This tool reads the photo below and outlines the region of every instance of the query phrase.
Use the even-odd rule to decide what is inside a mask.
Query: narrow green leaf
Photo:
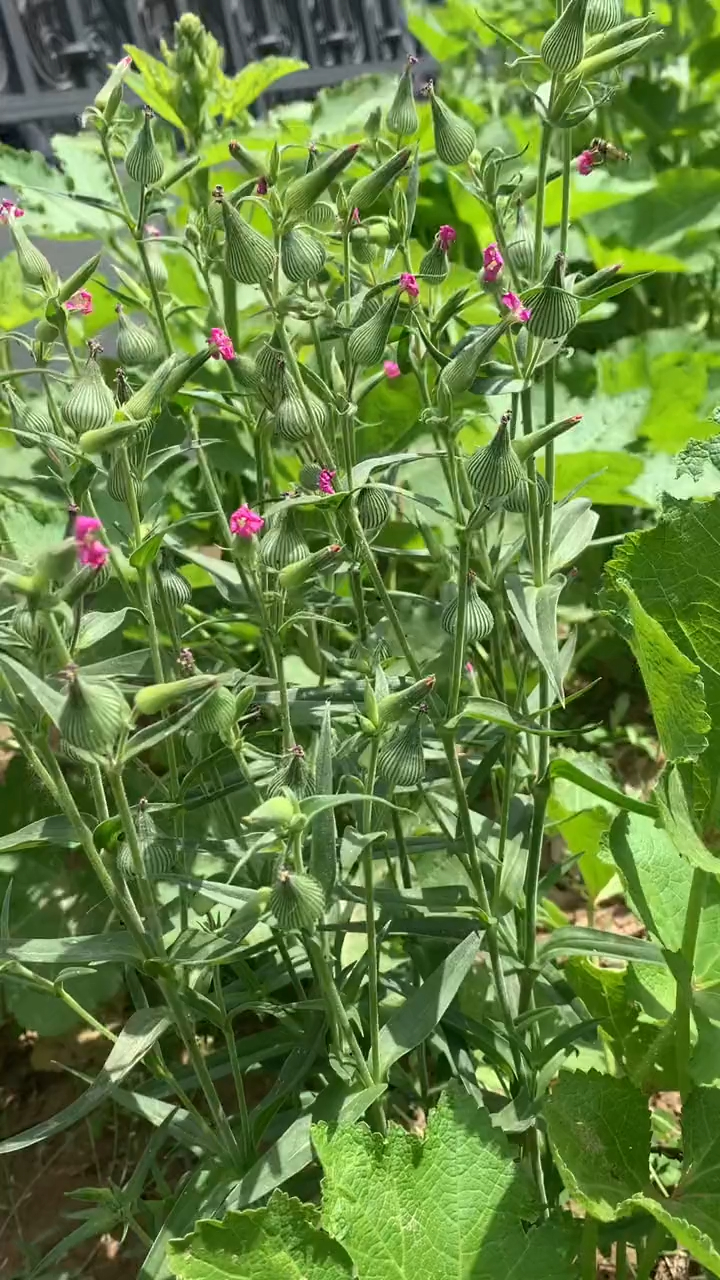
[[[76,647],[78,651],[90,648],[124,625],[128,614],[135,614],[139,612],[129,606],[115,612],[109,613],[92,612],[84,615],[81,624]]]
[[[557,574],[541,587],[537,587],[515,575],[507,575],[506,588],[510,606],[526,642],[548,675],[553,693],[564,706],[563,675],[557,635],[557,605],[560,594],[565,585],[565,578]]]
[[[463,980],[473,966],[478,954],[479,940],[477,933],[473,933],[464,938],[413,995],[408,998],[403,1006],[392,1015],[381,1031],[379,1049],[381,1070],[384,1077],[394,1062],[424,1041],[434,1030],[457,993]]]
[[[0,838],[0,853],[8,853],[26,849],[58,845],[65,847],[76,846],[79,842],[74,827],[67,818],[61,815],[40,819],[18,830]]]
[[[16,692],[24,695],[37,710],[48,716],[55,726],[59,728],[59,720],[63,705],[63,698],[59,693],[10,656],[0,653],[0,664],[4,669],[7,677]]]
[[[312,821],[311,835],[310,872],[322,886],[328,898],[332,892],[337,876],[337,832],[333,809],[316,814]],[[333,793],[333,757],[331,707],[328,702],[323,712],[315,762],[316,789],[322,794],[329,795]]]
[[[550,769],[551,776],[561,777],[573,782],[588,792],[624,810],[653,818],[657,816],[657,809],[654,804],[645,802],[605,784],[588,772],[564,758],[557,758],[551,762]]]
[[[92,1112],[110,1096],[114,1088],[143,1058],[170,1025],[170,1019],[163,1007],[138,1010],[131,1015],[111,1051],[103,1067],[89,1089],[78,1099],[51,1118],[0,1143],[0,1155],[20,1150],[55,1136]]]
[[[575,955],[591,955],[611,957],[653,965],[665,966],[665,962],[662,951],[658,946],[644,939],[576,926],[570,926],[555,930],[546,941],[540,944],[538,951],[538,958],[541,963],[546,960]]]
[[[506,705],[493,699],[470,697],[460,713],[447,722],[446,728],[450,730],[455,728],[464,720],[470,720],[497,724],[512,732],[527,732],[541,736],[551,736],[553,731],[542,727],[529,717],[524,717]]]
[[[29,966],[46,964],[57,965],[124,963],[136,963],[143,958],[130,934],[117,930],[103,934],[58,938],[10,939],[0,942],[0,961],[14,960]]]
[[[122,761],[126,762],[145,751],[157,745],[167,737],[178,732],[190,724],[199,710],[214,694],[215,686],[202,692],[200,696],[174,710],[152,724],[134,733],[124,746],[122,752]]]

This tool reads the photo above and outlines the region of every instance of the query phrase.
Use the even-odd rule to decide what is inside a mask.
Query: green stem
[[[539,282],[542,268],[543,239],[545,215],[545,205],[546,187],[548,166],[553,129],[551,125],[545,123],[542,129],[537,179],[535,218],[534,262],[533,267],[534,283]]]
[[[326,1002],[332,1011],[332,1015],[341,1030],[355,1062],[359,1078],[364,1087],[371,1087],[374,1082],[342,1001],[341,997],[323,951],[316,938],[308,934],[304,936],[305,946],[317,977]]]
[[[681,950],[684,972],[677,978],[675,1016],[675,1040],[677,1060],[679,1092],[684,1100],[691,1089],[690,1069],[691,1041],[692,982],[699,927],[708,884],[708,873],[696,868],[693,875],[684,926]]]
[[[124,836],[131,853],[134,875],[139,888],[140,896],[153,941],[156,954],[161,957],[165,956],[162,928],[152,885],[148,878],[136,828],[121,773],[118,769],[109,770],[109,781],[117,807],[118,814],[122,823]]]
[[[628,1265],[627,1246],[625,1240],[621,1239],[616,1242],[615,1251],[615,1280],[628,1280]]]
[[[362,855],[363,875],[364,879],[368,972],[369,1023],[371,1053],[371,1070],[374,1083],[380,1083],[381,1077],[379,1042],[380,1034],[379,999],[379,973],[377,935],[375,912],[373,853],[371,845],[366,845]],[[375,789],[380,738],[375,736],[370,743],[370,756],[365,779],[365,800],[363,804],[362,819],[363,833],[368,834],[372,828],[372,800]]]
[[[656,1223],[647,1237],[644,1245],[639,1254],[636,1270],[635,1280],[650,1280],[667,1234],[665,1229],[660,1223]]]
[[[598,1222],[587,1213],[583,1225],[581,1251],[581,1280],[596,1280],[597,1272]]]
[[[239,344],[238,316],[237,307],[237,287],[234,279],[226,269],[222,274],[223,294],[223,312],[225,328],[236,349]]]
[[[459,556],[457,586],[458,608],[456,618],[449,701],[448,706],[448,717],[451,719],[458,715],[465,649],[467,609],[470,586],[469,577],[470,553],[470,539],[464,529],[459,534]]]
[[[219,965],[214,971],[214,983],[216,999],[224,1020],[224,1033],[236,1095],[240,1120],[243,1162],[247,1166],[252,1160],[254,1147],[243,1077],[239,1062],[232,1022],[228,1015],[222,987],[222,978]]]

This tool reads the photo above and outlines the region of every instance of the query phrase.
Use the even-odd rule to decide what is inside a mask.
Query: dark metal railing
[[[121,57],[124,43],[130,42],[155,53],[163,39],[171,40],[173,22],[187,9],[197,13],[226,50],[226,71],[231,74],[250,61],[269,55],[295,56],[307,62],[310,68],[275,84],[272,98],[308,94],[357,74],[386,70],[399,62],[415,47],[406,27],[401,0],[191,0],[55,0],[0,0],[0,130],[30,122],[51,123],[53,130],[86,107],[90,91],[105,78],[107,65]]]

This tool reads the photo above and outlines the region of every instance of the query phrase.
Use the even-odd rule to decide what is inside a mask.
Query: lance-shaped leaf
[[[55,1136],[92,1112],[111,1095],[114,1088],[143,1058],[169,1026],[170,1021],[165,1008],[146,1008],[133,1012],[113,1047],[103,1067],[91,1086],[74,1102],[51,1118],[0,1143],[0,1155],[20,1150]]]
[[[381,1031],[379,1045],[380,1065],[383,1076],[391,1065],[431,1035],[457,993],[464,978],[472,967],[478,952],[479,936],[471,932],[447,957],[409,998],[402,1007],[392,1015]]]
[[[557,636],[557,605],[560,594],[565,584],[565,578],[557,574],[541,587],[537,587],[515,575],[507,575],[506,586],[510,605],[522,635],[548,676],[552,691],[564,706],[563,671]]]

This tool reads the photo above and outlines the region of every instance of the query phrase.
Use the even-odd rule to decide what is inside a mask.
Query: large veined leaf
[[[431,1114],[423,1143],[392,1125],[385,1140],[362,1125],[331,1130],[324,1126],[314,1128],[313,1139],[325,1172],[322,1222],[328,1232],[343,1242],[361,1280],[444,1280],[451,1276],[456,1280],[518,1280],[532,1276],[534,1280],[568,1280],[576,1274],[572,1265],[575,1236],[556,1223],[526,1231],[523,1224],[539,1219],[539,1208],[534,1187],[525,1171],[513,1160],[509,1145],[490,1119],[460,1087],[454,1085]]]
[[[89,1114],[111,1095],[114,1087],[139,1063],[171,1023],[165,1008],[145,1008],[132,1013],[113,1047],[103,1067],[91,1086],[74,1102],[53,1117],[0,1143],[0,1154],[21,1150],[58,1134]]]
[[[697,789],[702,790],[701,801],[706,805],[715,794],[720,773],[720,676],[717,663],[718,644],[720,640],[720,581],[707,568],[716,563],[720,531],[720,498],[706,503],[685,502],[668,499],[656,528],[627,536],[607,567],[605,600],[617,625],[628,639],[633,635],[625,584],[630,586],[641,608],[661,626],[677,649],[699,669],[711,725],[706,729],[698,718],[694,725],[693,734],[706,733],[709,746],[694,767]],[[695,698],[693,716],[701,711]],[[676,716],[684,718],[685,712],[678,706]],[[682,687],[688,687],[686,675]]]
[[[670,249],[688,231],[715,230],[720,224],[720,172],[708,169],[683,168],[664,171],[657,176],[652,190],[645,189],[633,200],[626,201],[608,210],[590,214],[585,220],[588,231],[602,239],[611,239],[613,244],[660,251]]]
[[[227,121],[234,121],[278,80],[295,72],[307,69],[307,63],[293,58],[279,57],[267,57],[260,61],[248,63],[232,79],[226,79],[217,99],[215,109],[222,112]]]

